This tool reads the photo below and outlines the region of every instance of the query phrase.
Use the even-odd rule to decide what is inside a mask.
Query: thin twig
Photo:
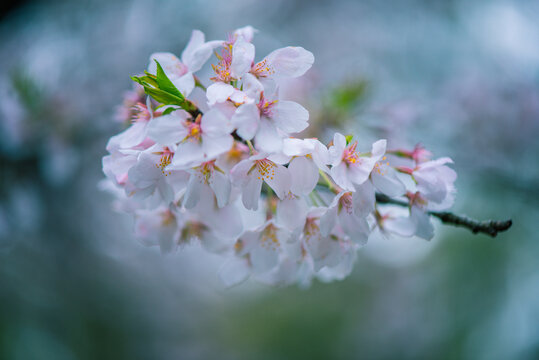
[[[498,221],[491,220],[479,221],[469,218],[465,216],[461,216],[448,212],[429,211],[428,213],[432,216],[436,217],[441,220],[443,224],[448,224],[467,228],[475,234],[478,233],[484,233],[493,237],[497,236],[498,233],[508,230],[512,225],[512,220]],[[381,204],[391,204],[406,207],[410,206],[407,202],[390,198],[384,194],[376,193],[376,201]]]

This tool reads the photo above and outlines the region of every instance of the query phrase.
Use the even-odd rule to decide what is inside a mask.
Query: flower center
[[[172,225],[174,224],[176,219],[173,213],[168,209],[161,213],[162,222],[162,226],[167,226]]]
[[[243,240],[242,239],[238,239],[235,243],[234,246],[234,250],[236,254],[238,254],[243,250],[244,246]]]
[[[198,141],[201,139],[202,129],[201,131],[200,121],[197,121],[193,122],[187,122],[186,125],[188,132],[188,133],[184,141],[189,139]]]
[[[260,100],[257,106],[260,112],[260,115],[263,116],[268,117],[272,117],[273,113],[273,109],[274,105],[278,102],[278,100],[268,101],[268,99],[264,97],[263,92],[260,95]]]
[[[174,155],[174,153],[167,147],[163,147],[163,151],[155,153],[153,154],[161,155],[159,162],[154,165],[158,168],[159,168],[164,175],[167,176],[172,173],[169,170],[168,173],[165,169],[171,162],[171,160]]]
[[[320,229],[317,223],[318,218],[307,218],[304,229],[304,232],[306,240],[308,243],[311,238],[319,236],[320,232]]]
[[[261,160],[255,160],[256,164],[255,165],[257,169],[259,174],[258,179],[265,180],[272,179],[274,178],[276,165],[271,161],[267,159],[263,159]]]
[[[382,166],[385,165],[389,166],[389,162],[387,162],[384,164],[381,162],[382,161],[384,161],[388,158],[385,156],[380,161],[375,163],[373,170],[375,172],[381,175],[385,175],[385,172],[384,174],[383,170]]]
[[[272,67],[268,64],[266,59],[265,59],[260,62],[259,62],[252,67],[251,72],[254,75],[259,78],[262,77],[267,77],[275,73],[275,72]]]
[[[271,250],[277,250],[278,247],[280,247],[280,243],[277,236],[277,229],[274,225],[270,224],[263,230],[261,238],[261,246],[267,248]]]
[[[215,166],[215,160],[205,162],[196,168],[198,171],[199,176],[203,183],[208,184],[211,182],[211,176],[213,175],[213,171],[216,170],[221,170]]]
[[[344,194],[343,194],[339,200],[339,210],[343,210],[344,209],[348,214],[352,214],[353,212],[352,192],[348,192]]]
[[[410,192],[407,192],[406,195],[410,202],[410,205],[416,205],[420,207],[427,205],[428,201],[418,192],[414,193]]]
[[[359,155],[358,151],[357,153],[356,151],[357,145],[357,141],[344,149],[342,160],[348,165],[354,164],[358,161]]]
[[[227,153],[227,160],[234,163],[241,161],[248,152],[248,147],[240,142],[234,141],[234,143],[232,147]]]
[[[201,238],[204,231],[208,228],[203,224],[199,222],[195,221],[191,221],[187,223],[186,223],[181,232],[180,237],[180,243],[184,243],[184,244],[188,243],[191,239],[196,238],[200,239]]]

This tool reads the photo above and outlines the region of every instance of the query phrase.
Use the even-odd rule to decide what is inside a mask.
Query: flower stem
[[[332,181],[327,175],[324,171],[320,170],[319,171],[320,176],[324,179],[328,186],[329,190],[335,193],[338,193],[338,189],[335,186]]]
[[[251,155],[253,155],[255,152],[255,150],[253,146],[251,141],[250,140],[246,140],[246,142],[250,150]]]

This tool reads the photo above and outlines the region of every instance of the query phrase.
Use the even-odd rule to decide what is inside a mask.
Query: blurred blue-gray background
[[[300,0],[70,1],[7,2],[2,8],[0,29],[0,359],[430,359],[539,359],[539,99],[539,2],[494,0],[320,1]],[[110,196],[98,190],[106,140],[122,128],[113,115],[130,83],[129,76],[142,72],[152,51],[181,52],[194,28],[204,31],[209,39],[222,39],[228,31],[249,24],[260,30],[255,39],[259,58],[277,47],[296,44],[312,51],[317,60],[304,81],[290,88],[289,95],[298,99],[310,110],[313,123],[319,129],[344,127],[366,141],[385,136],[393,147],[423,144],[437,156],[452,156],[459,176],[455,211],[479,218],[513,218],[514,228],[494,239],[437,224],[437,236],[430,242],[414,239],[375,240],[361,250],[353,275],[341,282],[313,284],[309,289],[269,287],[251,282],[226,290],[217,277],[221,259],[203,254],[195,244],[166,257],[156,249],[144,247],[133,239],[131,218],[113,211]]]

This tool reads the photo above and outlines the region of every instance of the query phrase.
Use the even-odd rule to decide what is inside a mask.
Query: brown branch
[[[478,233],[484,233],[493,237],[497,236],[498,233],[508,230],[512,225],[512,220],[498,221],[491,220],[479,221],[469,218],[465,216],[461,216],[448,212],[429,211],[428,213],[432,216],[436,217],[442,221],[442,223],[457,226],[468,228],[470,230],[475,234]],[[378,193],[376,195],[376,201],[381,204],[391,204],[406,207],[410,206],[407,202],[394,199],[382,194]]]

